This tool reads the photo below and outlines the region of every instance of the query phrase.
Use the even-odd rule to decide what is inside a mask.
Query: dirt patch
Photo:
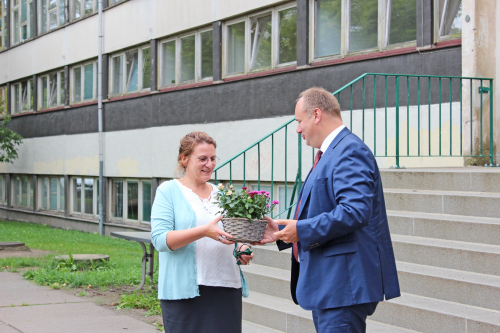
[[[148,310],[140,309],[116,309],[121,299],[121,295],[127,293],[131,293],[134,291],[134,287],[128,286],[120,286],[122,287],[110,288],[107,290],[101,290],[97,288],[79,288],[59,289],[72,295],[94,303],[111,310],[120,315],[126,315],[138,320],[154,325],[156,324],[163,325],[163,321],[161,316],[145,316]]]
[[[1,252],[0,250],[0,258],[17,257],[38,257],[47,255],[52,253],[49,251],[38,250],[24,251],[6,251],[2,250]]]

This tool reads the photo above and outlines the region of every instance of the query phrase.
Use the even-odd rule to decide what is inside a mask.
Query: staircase
[[[467,168],[381,170],[392,238],[402,293],[402,297],[380,303],[374,315],[368,318],[367,332],[426,332],[479,333],[500,332],[500,168],[471,167]],[[311,313],[302,309],[291,301],[289,287],[291,250],[279,252],[274,245],[255,247],[255,258],[252,265],[243,268],[250,287],[250,297],[243,300],[244,333],[285,332],[315,332]]]

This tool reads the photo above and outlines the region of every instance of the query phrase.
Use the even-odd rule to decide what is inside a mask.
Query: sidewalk
[[[48,287],[39,286],[24,279],[21,275],[16,273],[0,272],[0,333],[56,333],[60,332],[87,333],[106,332],[104,333],[125,332],[155,333],[160,332],[153,326],[125,315],[119,315],[110,310],[93,303],[58,290],[54,290]]]

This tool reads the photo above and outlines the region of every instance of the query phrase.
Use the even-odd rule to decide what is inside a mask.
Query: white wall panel
[[[215,0],[214,17],[214,21],[218,20],[222,20],[243,13],[264,7],[276,4],[285,3],[288,1],[264,0],[254,0],[250,1],[246,0]]]

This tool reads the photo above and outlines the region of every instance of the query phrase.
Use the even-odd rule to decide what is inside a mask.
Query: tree
[[[18,156],[17,147],[21,144],[23,137],[8,127],[11,117],[8,113],[4,111],[4,101],[0,100],[0,114],[2,118],[0,121],[0,162],[5,163],[12,163]]]

